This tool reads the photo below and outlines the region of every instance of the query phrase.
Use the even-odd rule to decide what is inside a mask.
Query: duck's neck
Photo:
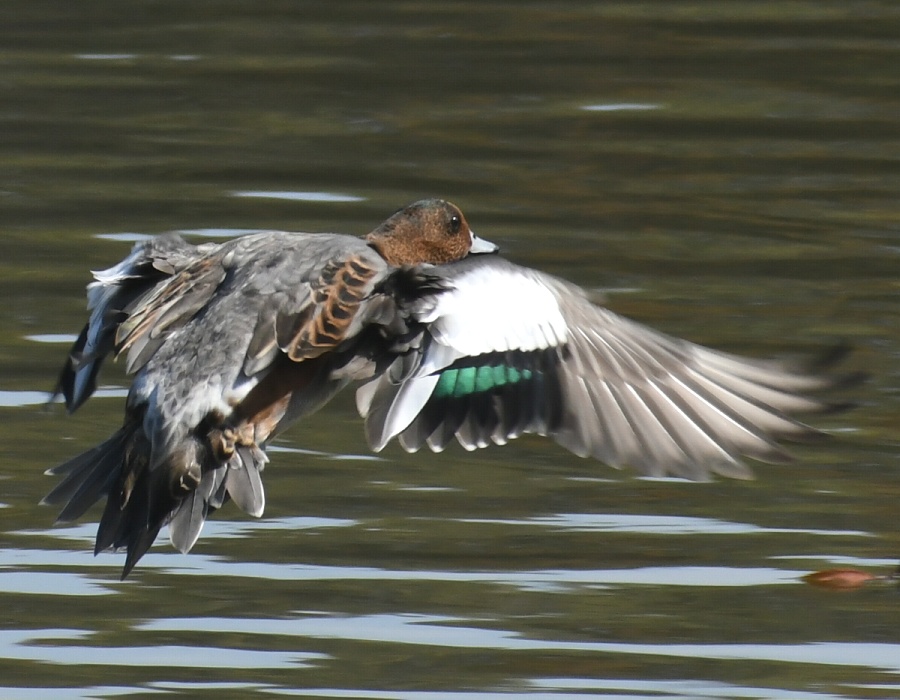
[[[366,236],[367,243],[372,248],[390,265],[396,267],[407,265],[413,265],[422,262],[423,251],[416,249],[377,232],[372,232]]]

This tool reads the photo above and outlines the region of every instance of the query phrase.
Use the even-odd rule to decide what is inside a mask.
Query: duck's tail
[[[147,488],[146,466],[150,452],[149,445],[139,422],[130,422],[101,444],[48,471],[52,475],[64,475],[62,481],[42,500],[42,504],[63,505],[56,522],[67,522],[76,520],[104,495],[108,498],[97,535],[95,554],[107,548],[126,547],[128,554],[122,578],[126,576],[153,542],[165,518],[158,507],[151,509],[150,493]]]
[[[62,480],[41,502],[63,507],[56,521],[74,521],[105,495],[107,501],[98,529],[94,552],[125,549],[127,554],[121,577],[125,578],[153,543],[163,525],[170,524],[170,540],[181,552],[187,552],[197,540],[207,515],[232,498],[242,510],[257,517],[263,513],[265,499],[260,473],[268,459],[256,444],[230,444],[226,461],[221,458],[221,452],[210,448],[210,436],[189,437],[180,448],[158,464],[152,459],[151,444],[144,433],[141,421],[130,421],[103,443],[50,470],[47,474],[64,475]]]
[[[134,429],[127,424],[101,444],[45,472],[49,475],[64,475],[63,479],[42,499],[41,504],[56,505],[65,504],[56,522],[67,522],[76,520],[81,515],[102,496],[106,495],[121,473],[129,447],[134,441]]]

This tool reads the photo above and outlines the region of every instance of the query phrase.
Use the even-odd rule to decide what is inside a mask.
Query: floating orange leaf
[[[836,590],[850,590],[860,588],[868,582],[879,577],[868,572],[854,569],[829,569],[812,573],[801,577],[808,583],[815,586]]]

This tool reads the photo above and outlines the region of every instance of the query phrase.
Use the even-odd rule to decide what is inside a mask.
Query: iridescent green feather
[[[442,372],[433,393],[433,398],[461,397],[474,393],[485,392],[497,387],[528,380],[533,376],[533,372],[528,369],[520,370],[514,367],[506,365],[487,365],[478,367],[450,368]]]

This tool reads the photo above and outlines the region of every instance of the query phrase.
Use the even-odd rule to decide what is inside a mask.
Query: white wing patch
[[[437,341],[452,347],[463,356],[474,356],[486,353],[512,350],[531,351],[560,345],[566,342],[568,331],[556,293],[540,276],[526,269],[498,268],[484,265],[454,278],[454,289],[439,296],[433,309],[420,320],[431,324],[431,331]]]

